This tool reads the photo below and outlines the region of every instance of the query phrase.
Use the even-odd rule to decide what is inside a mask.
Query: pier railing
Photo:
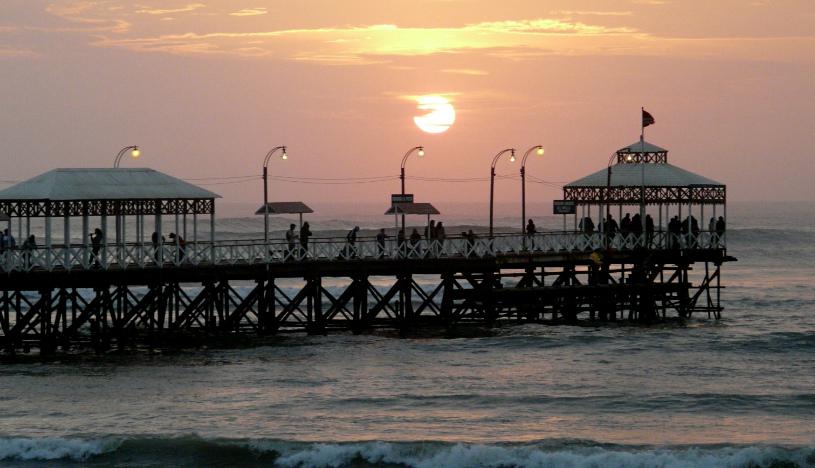
[[[644,234],[608,235],[598,232],[546,232],[532,236],[513,234],[499,234],[492,237],[453,237],[442,240],[426,240],[398,242],[395,238],[388,238],[382,243],[373,238],[360,238],[353,244],[342,238],[312,238],[305,248],[300,243],[272,242],[266,244],[261,240],[221,240],[214,242],[192,242],[183,246],[169,242],[158,246],[148,243],[105,244],[96,248],[90,245],[56,245],[49,248],[17,248],[0,251],[0,271],[5,272],[100,269],[159,268],[179,266],[300,262],[307,261],[424,259],[459,257],[464,258],[485,258],[535,253],[564,253],[611,249],[625,251],[644,248],[654,250],[725,249],[725,233],[706,232],[682,234],[659,232]]]

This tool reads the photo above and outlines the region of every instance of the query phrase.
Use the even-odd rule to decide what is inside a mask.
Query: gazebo
[[[175,234],[187,236],[187,215],[192,215],[193,241],[197,241],[197,215],[210,215],[210,242],[214,242],[215,200],[219,195],[169,175],[147,168],[62,168],[49,171],[0,191],[0,212],[10,215],[9,227],[16,223],[20,243],[32,233],[31,218],[40,218],[44,220],[43,232],[45,252],[43,267],[61,266],[68,268],[79,265],[88,268],[94,262],[105,268],[112,261],[124,266],[129,262],[143,264],[146,257],[160,260],[162,224],[164,216],[175,216]],[[101,258],[90,259],[91,218],[98,218],[98,225],[103,234]],[[145,216],[153,217],[152,230],[158,234],[158,250],[151,255],[145,253]],[[71,250],[71,221],[77,218],[81,220],[81,252]],[[59,253],[54,247],[53,223],[62,220],[63,235]],[[135,221],[135,232],[129,236],[125,226],[128,219]],[[108,235],[108,218],[113,218],[115,235]],[[115,241],[115,255],[108,256],[111,236]],[[136,249],[127,249],[128,240],[135,241]]]
[[[396,228],[398,232],[398,215],[425,215],[427,218],[427,226],[430,226],[430,216],[441,214],[431,203],[398,202],[396,202],[383,214],[388,215],[394,215],[396,222]]]
[[[314,211],[304,203],[299,201],[293,202],[269,202],[265,205],[262,205],[255,213],[255,215],[276,215],[295,214],[299,215],[299,225],[302,229],[303,221],[303,214],[313,213]]]
[[[663,231],[670,217],[675,214],[684,222],[698,215],[701,230],[706,231],[708,226],[705,222],[705,210],[715,218],[719,214],[726,220],[726,185],[711,179],[683,169],[668,162],[668,150],[648,142],[642,139],[615,152],[606,168],[565,185],[563,189],[563,198],[575,203],[577,209],[574,214],[575,230],[578,226],[578,218],[592,217],[591,212],[596,208],[596,225],[603,230],[603,220],[610,215],[618,216],[618,220],[623,219],[623,206],[636,206],[642,222],[642,232],[644,232],[646,214],[652,215],[656,231]]]

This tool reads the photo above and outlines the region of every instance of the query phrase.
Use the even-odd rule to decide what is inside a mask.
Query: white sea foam
[[[791,451],[767,447],[660,449],[624,450],[589,447],[550,450],[532,446],[471,445],[465,444],[444,445],[431,443],[425,444],[394,444],[383,442],[371,442],[359,444],[318,444],[284,453],[276,461],[276,465],[295,468],[304,467],[344,467],[361,460],[373,464],[395,464],[413,468],[460,467],[498,468],[507,467],[541,468],[548,467],[597,468],[618,468],[654,467],[673,468],[767,466],[774,461],[785,460],[805,467],[808,463],[806,450]]]
[[[49,460],[68,459],[76,461],[83,461],[92,456],[115,450],[120,445],[119,441],[112,439],[104,439],[88,440],[52,437],[45,438],[0,438],[0,460]]]

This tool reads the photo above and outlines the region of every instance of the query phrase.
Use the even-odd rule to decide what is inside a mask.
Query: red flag
[[[655,120],[651,114],[643,109],[642,110],[642,128],[646,127],[655,123]]]

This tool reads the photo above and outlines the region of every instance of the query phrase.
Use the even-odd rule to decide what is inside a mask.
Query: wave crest
[[[590,441],[548,440],[533,443],[479,444],[436,442],[388,442],[380,441],[337,443],[319,443],[297,442],[268,439],[205,439],[193,436],[182,437],[106,438],[88,440],[67,438],[0,438],[0,460],[42,461],[57,460],[102,463],[126,460],[132,464],[158,464],[171,465],[225,463],[235,466],[265,462],[269,465],[289,468],[320,467],[327,468],[381,466],[418,468],[445,467],[474,467],[489,468],[569,466],[574,468],[591,467],[663,467],[667,468],[710,467],[810,466],[815,464],[815,449],[762,446],[645,447],[602,444]]]

